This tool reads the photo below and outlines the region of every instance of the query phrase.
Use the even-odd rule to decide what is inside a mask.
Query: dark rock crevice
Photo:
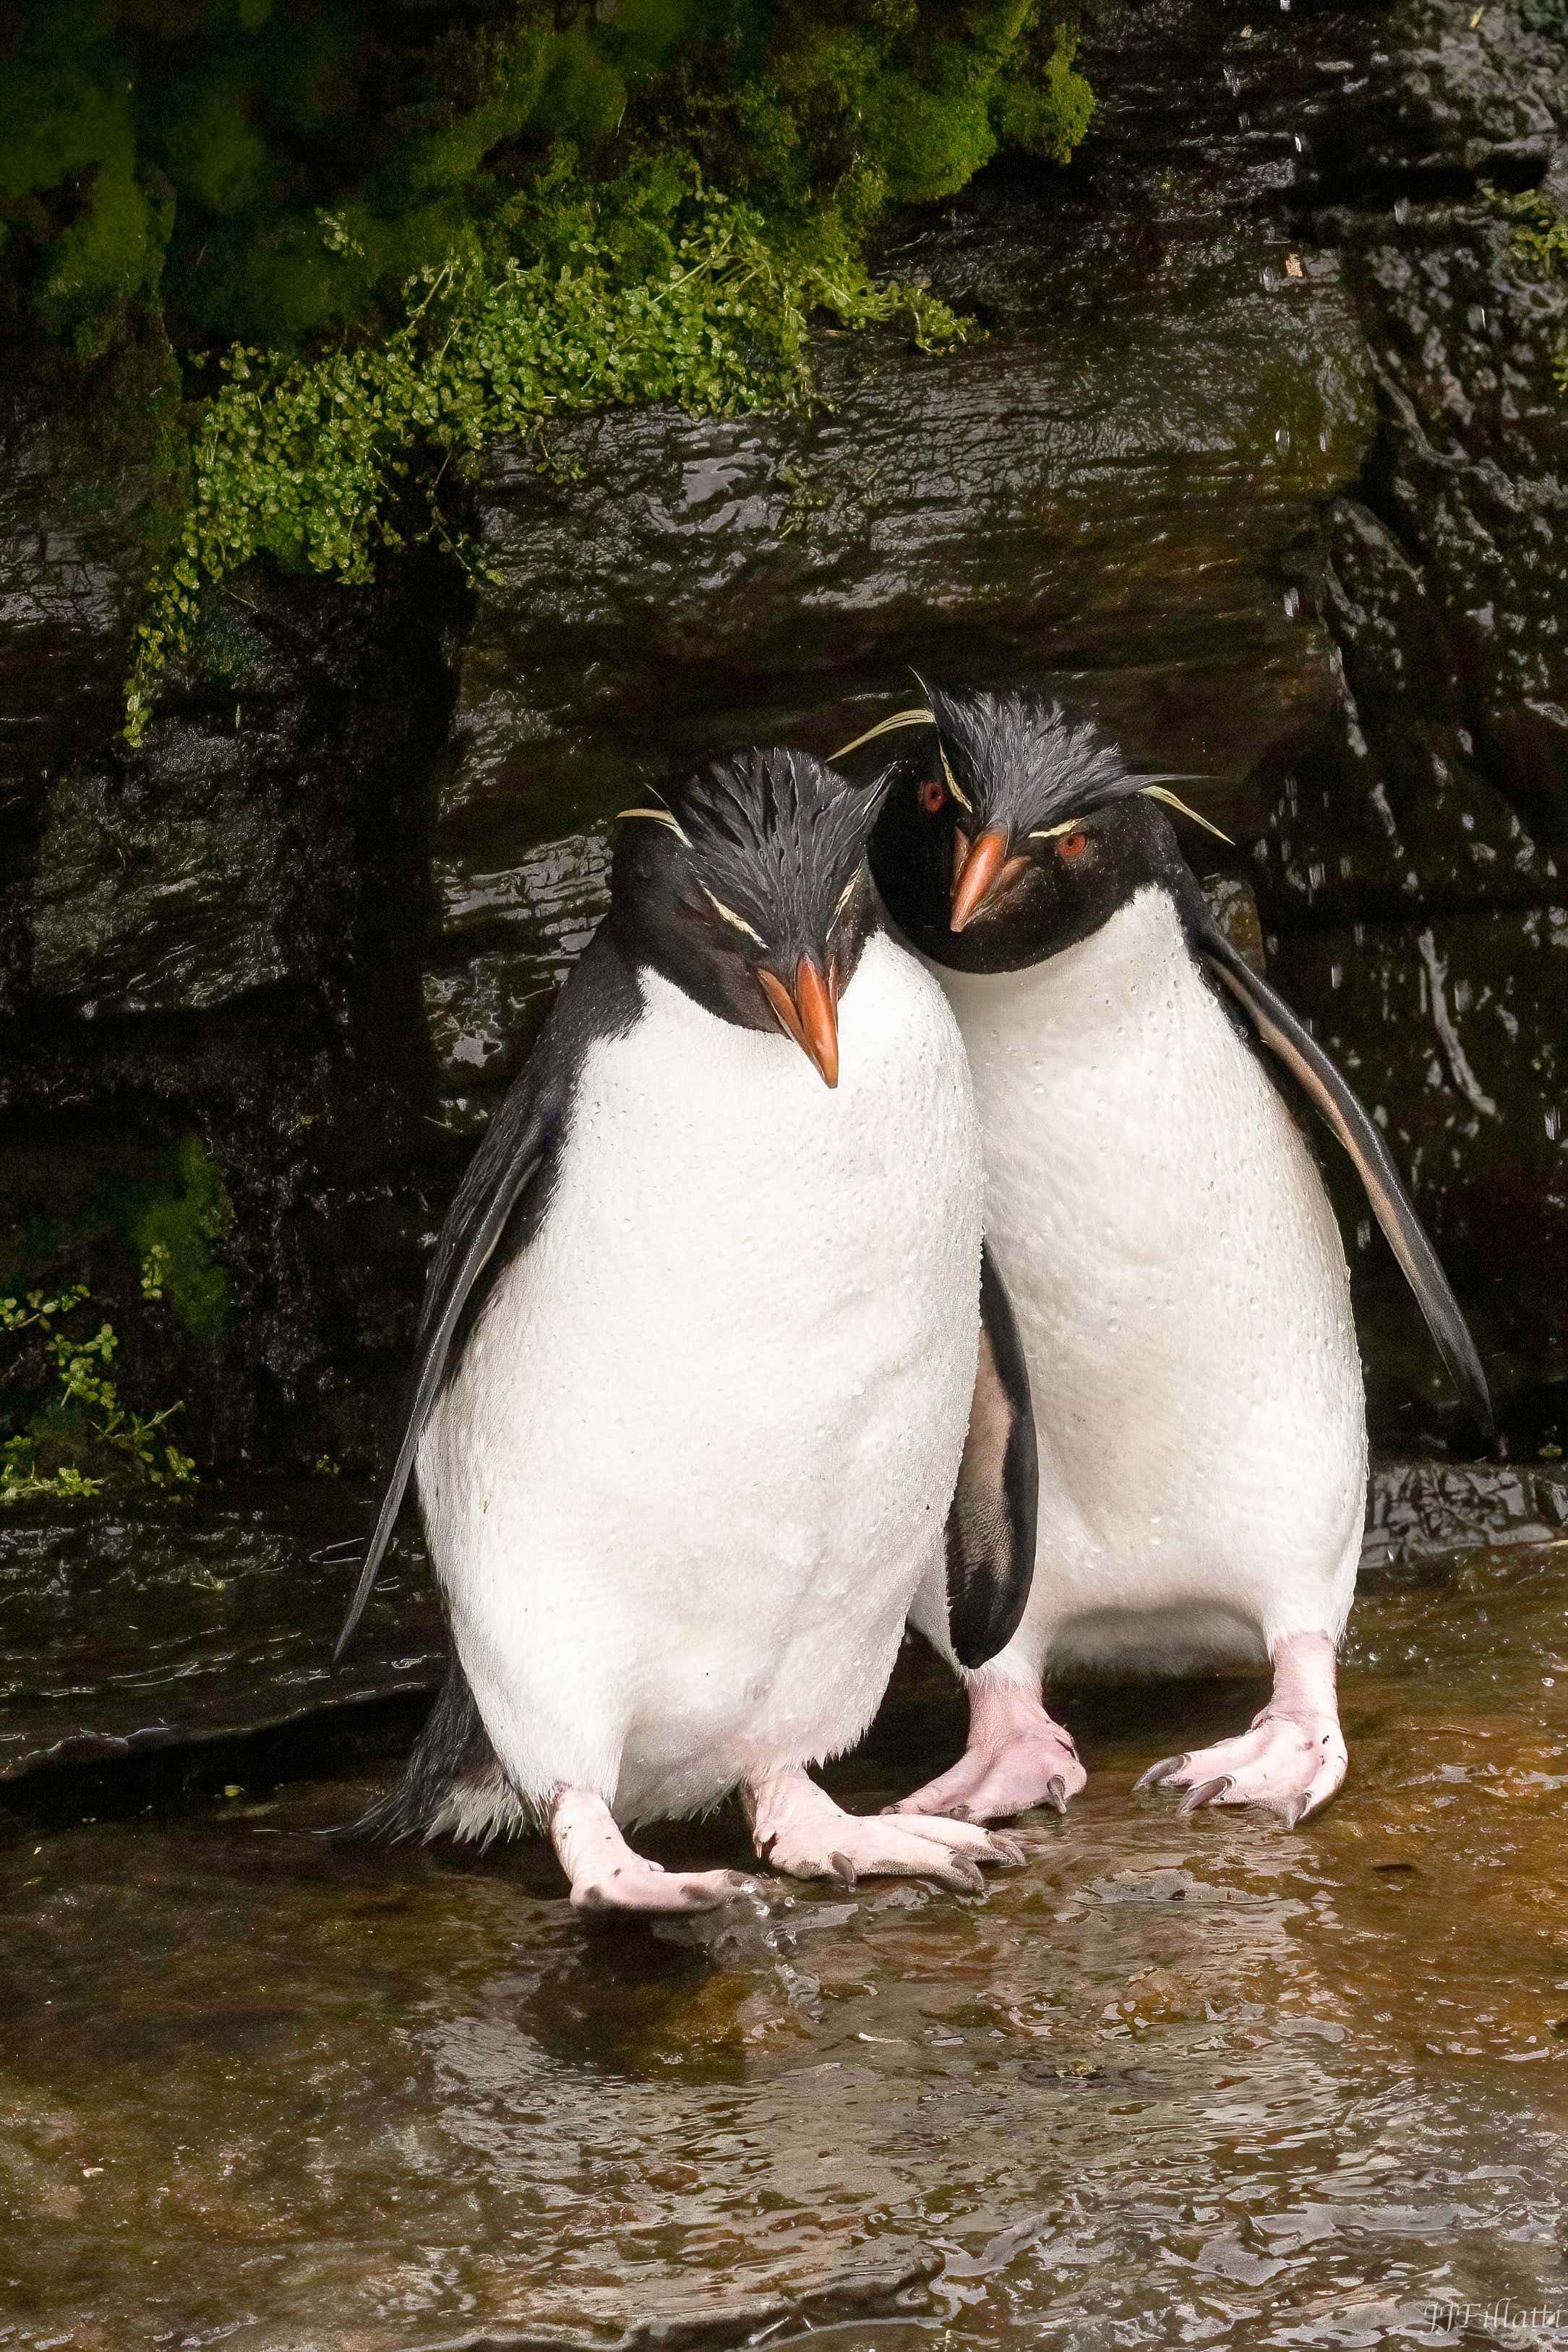
[[[465,601],[447,567],[427,557],[389,566],[379,587],[352,595],[308,580],[249,580],[208,603],[198,657],[174,683],[141,751],[118,740],[118,703],[140,576],[150,401],[120,389],[129,446],[113,456],[127,493],[113,505],[82,491],[108,382],[16,404],[4,557],[5,868],[0,896],[5,1008],[0,1088],[0,1284],[85,1280],[120,1333],[121,1388],[139,1407],[183,1398],[181,1440],[208,1471],[256,1461],[303,1466],[320,1453],[366,1460],[397,1385],[427,1211],[429,1062],[418,1000],[417,945],[428,920],[427,776],[447,730],[451,648]],[[213,1244],[233,1305],[223,1328],[193,1332],[142,1300],[136,1236],[161,1189],[177,1208],[179,1156],[193,1144],[211,1160],[228,1207]]]

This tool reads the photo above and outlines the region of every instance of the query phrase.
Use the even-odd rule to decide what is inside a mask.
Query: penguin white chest
[[[1359,1548],[1365,1460],[1362,1391],[1343,1249],[1323,1186],[1291,1115],[1197,970],[1168,895],[1144,889],[1091,938],[1026,971],[994,977],[943,972],[974,1071],[987,1168],[987,1227],[1024,1334],[1041,1447],[1040,1540],[1025,1641],[1086,1664],[1188,1664],[1281,1633],[1343,1622]]]
[[[964,1439],[977,1349],[980,1176],[977,1130],[961,1045],[940,992],[911,957],[873,937],[839,1009],[842,1082],[830,1092],[790,1041],[720,1022],[656,974],[641,974],[645,1011],[626,1034],[591,1045],[581,1069],[555,1188],[536,1241],[504,1274],[429,1424],[420,1460],[421,1494],[461,1656],[492,1740],[521,1792],[538,1797],[563,1780],[601,1790],[624,1820],[701,1808],[748,1773],[830,1754],[859,1736],[883,1691],[908,1605],[942,1528]]]

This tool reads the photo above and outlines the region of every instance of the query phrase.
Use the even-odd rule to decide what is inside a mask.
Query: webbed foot
[[[581,1915],[601,1920],[687,1916],[740,1903],[760,1905],[762,1894],[756,1880],[732,1870],[674,1872],[635,1853],[626,1842],[603,1799],[590,1791],[569,1789],[559,1791],[550,1808],[549,1832],[559,1858],[570,1881],[570,1904]]]
[[[1275,1648],[1275,1694],[1246,1732],[1197,1751],[1162,1759],[1141,1777],[1137,1788],[1161,1787],[1181,1794],[1183,1814],[1217,1805],[1251,1805],[1279,1813],[1287,1827],[1293,1827],[1335,1795],[1346,1776],[1347,1752],[1338,1717],[1333,1639],[1324,1633],[1289,1636]]]
[[[668,1916],[711,1911],[738,1903],[761,1899],[758,1882],[741,1873],[725,1869],[694,1872],[673,1872],[628,1850],[628,1862],[573,1882],[570,1897],[572,1907],[586,1916]]]
[[[1024,1811],[1047,1804],[1064,1813],[1069,1800],[1082,1790],[1087,1778],[1071,1735],[1050,1717],[1040,1696],[1018,1684],[982,1676],[972,1685],[970,1732],[966,1752],[956,1765],[888,1810],[897,1815],[941,1814],[956,1820],[993,1821],[1009,1819]]]
[[[838,1806],[802,1769],[776,1773],[750,1786],[746,1798],[758,1856],[777,1871],[800,1878],[834,1880],[852,1889],[862,1876],[920,1876],[957,1892],[978,1893],[982,1888],[981,1865],[1017,1866],[1025,1859],[1019,1849],[967,1822],[948,1819],[896,1820],[886,1814],[854,1816]]]

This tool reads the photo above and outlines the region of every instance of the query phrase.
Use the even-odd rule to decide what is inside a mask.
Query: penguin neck
[[[664,1035],[683,1039],[682,1050],[693,1055],[695,1062],[730,1069],[774,1066],[788,1073],[791,1086],[810,1069],[796,1044],[785,1035],[766,1004],[756,1021],[741,1021],[727,1004],[716,1003],[691,985],[688,973],[669,971],[655,957],[643,954],[631,966],[645,1014]],[[838,996],[841,1040],[843,1021],[858,1022],[898,992],[898,968],[904,957],[886,927],[879,923],[866,936]],[[815,1090],[829,1094],[812,1073],[807,1097],[815,1103]],[[846,1070],[840,1089],[849,1083]]]
[[[730,1028],[774,1036],[779,1026],[751,965],[738,960],[720,967],[696,950],[683,952],[644,919],[639,923],[614,903],[599,936],[607,937],[647,1003],[651,986],[670,990]],[[846,926],[839,965],[839,997],[847,995],[869,948],[889,935],[879,904],[869,890],[861,894],[867,902],[857,923]]]
[[[933,966],[956,1011],[981,1013],[1026,1009],[1030,1021],[1059,1013],[1080,1030],[1104,1022],[1120,1024],[1155,992],[1165,992],[1186,980],[1207,992],[1207,986],[1192,954],[1183,914],[1171,892],[1159,882],[1144,883],[1095,931],[1031,965],[1001,973],[979,974]]]

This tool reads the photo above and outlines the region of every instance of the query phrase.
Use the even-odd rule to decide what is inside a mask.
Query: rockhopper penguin
[[[885,1690],[910,1605],[928,1571],[943,1588],[958,1654],[977,1664],[1007,1642],[1020,1614],[1033,1558],[1033,1435],[1021,1360],[1004,1297],[988,1267],[981,1331],[980,1143],[961,1043],[939,987],[887,933],[863,852],[878,798],[802,754],[769,750],[715,761],[659,808],[627,811],[613,859],[610,909],[469,1168],[435,1246],[404,1433],[339,1651],[358,1620],[412,1470],[452,1632],[453,1666],[402,1785],[361,1827],[483,1839],[535,1822],[548,1829],[580,1910],[642,1914],[703,1910],[752,1888],[734,1872],[668,1873],[628,1846],[624,1825],[704,1811],[738,1789],[762,1859],[798,1877],[917,1874],[973,1890],[980,1864],[1019,1857],[977,1827],[956,1821],[848,1815],[806,1772],[860,1737]]]
[[[924,749],[891,789],[872,845],[872,866],[895,924],[938,971],[968,1051],[983,1131],[987,1232],[1019,1318],[1036,1414],[1040,1472],[1037,1571],[1026,1615],[1011,1644],[970,1681],[971,1734],[966,1756],[906,1806],[993,1820],[1046,1801],[1062,1809],[1085,1779],[1071,1739],[1043,1709],[1047,1672],[1177,1673],[1268,1656],[1272,1699],[1244,1734],[1155,1766],[1144,1780],[1185,1792],[1185,1805],[1257,1803],[1294,1822],[1336,1791],[1347,1760],[1337,1713],[1335,1654],[1352,1599],[1363,1533],[1365,1473],[1364,1400],[1343,1246],[1322,1181],[1269,1069],[1289,1074],[1347,1149],[1469,1412],[1490,1430],[1488,1390],[1469,1331],[1378,1130],[1305,1027],[1216,929],[1161,805],[1176,778],[1139,776],[1092,725],[1035,696],[934,692],[928,709],[882,724],[925,727]],[[932,1583],[915,1619],[943,1646],[940,1587]]]

